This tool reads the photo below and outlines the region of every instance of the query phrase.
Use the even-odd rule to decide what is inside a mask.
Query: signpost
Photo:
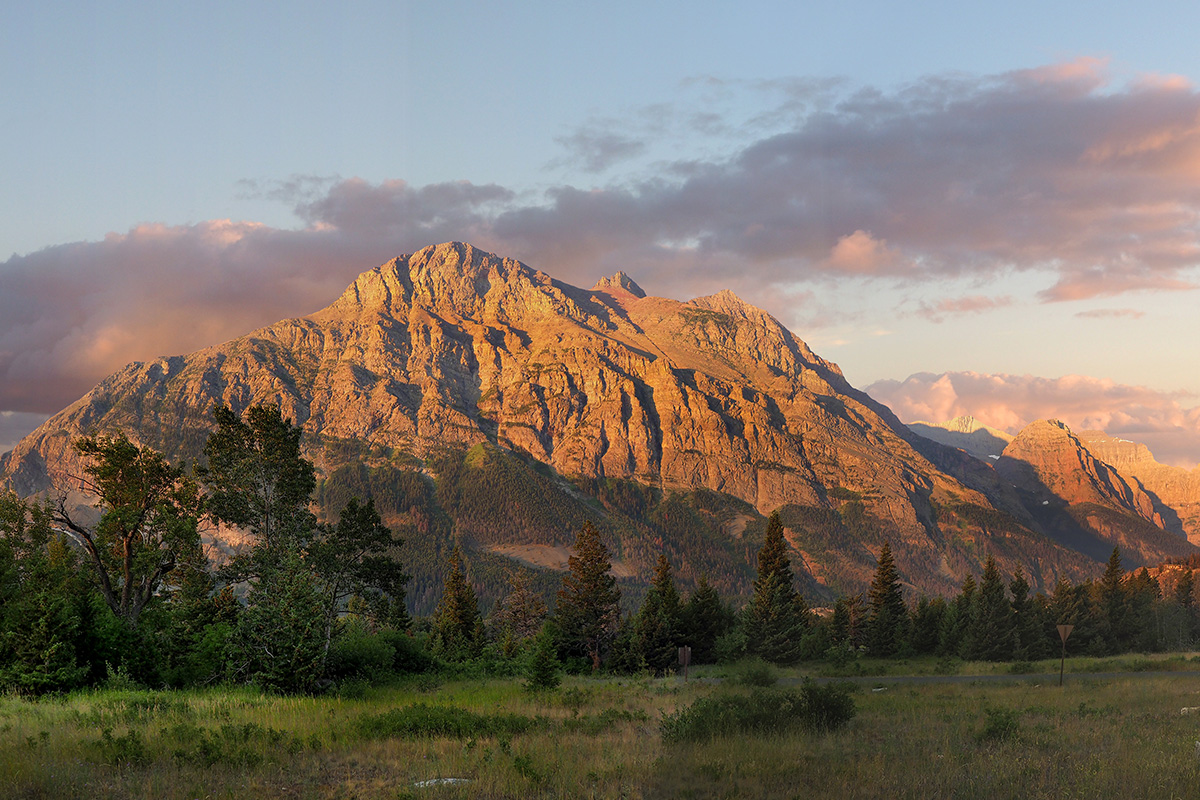
[[[1062,655],[1060,663],[1060,687],[1063,686],[1063,680],[1065,669],[1065,645],[1067,640],[1073,629],[1074,625],[1059,624],[1057,628],[1062,644]]]
[[[678,660],[682,667],[683,678],[686,682],[688,675],[688,667],[690,663],[691,647],[686,645],[678,648]]]

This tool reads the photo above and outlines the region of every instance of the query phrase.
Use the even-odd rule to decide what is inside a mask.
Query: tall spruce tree
[[[745,627],[748,652],[773,663],[782,665],[795,663],[801,656],[801,639],[809,628],[809,611],[803,599],[795,590],[780,518],[778,512],[773,512],[768,521],[765,541],[758,555],[758,575],[754,583],[754,594],[746,612]]]
[[[1129,600],[1124,582],[1125,572],[1122,566],[1119,548],[1114,547],[1101,580],[1095,587],[1095,600],[1096,614],[1100,635],[1104,638],[1106,651],[1110,653],[1119,652],[1127,648],[1132,636],[1129,611]]]
[[[735,623],[733,612],[723,603],[717,591],[707,580],[706,576],[702,575],[697,582],[696,586],[681,610],[681,642],[692,647],[692,663],[710,663],[716,660],[716,643]]]
[[[993,557],[989,555],[985,563],[978,594],[972,613],[966,657],[974,660],[997,661],[1011,660],[1014,654],[1012,608],[1006,595],[1004,585]]]
[[[615,635],[620,622],[619,609],[620,593],[614,577],[610,574],[612,566],[608,550],[604,545],[596,528],[589,522],[584,522],[574,545],[574,554],[568,558],[568,572],[557,595],[557,615],[562,646],[569,655],[586,657],[591,663],[593,671],[598,670],[605,652]]]
[[[434,615],[433,628],[434,647],[442,657],[461,660],[477,655],[481,641],[482,626],[475,593],[464,573],[460,549],[455,544],[448,560],[443,592]]]
[[[885,540],[877,560],[877,568],[869,592],[868,647],[872,655],[883,657],[895,655],[906,645],[908,636],[908,615],[902,593],[899,577],[890,548],[890,544]]]
[[[1039,605],[1030,596],[1031,587],[1019,567],[1009,585],[1013,618],[1014,642],[1013,658],[1031,661],[1051,656],[1050,643],[1045,634],[1045,626]]]
[[[939,639],[938,653],[944,656],[959,656],[966,641],[972,617],[977,586],[973,575],[967,574],[963,581],[959,593],[944,616]]]
[[[657,564],[653,581],[635,621],[635,634],[638,648],[647,667],[660,675],[669,670],[677,661],[680,620],[679,596],[674,584],[669,562],[665,554],[660,554]]]

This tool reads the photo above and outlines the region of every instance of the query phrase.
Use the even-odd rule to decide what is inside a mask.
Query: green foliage
[[[736,615],[721,599],[715,588],[708,582],[707,577],[702,575],[692,593],[680,611],[680,641],[692,647],[692,664],[714,663],[718,660],[717,643],[720,637],[736,625]]]
[[[750,606],[746,609],[745,626],[748,651],[776,664],[793,664],[801,657],[801,640],[809,627],[809,613],[802,597],[795,590],[780,518],[777,512],[772,514],[768,522],[766,539],[758,556],[758,576],[754,584],[754,593]]]
[[[232,679],[251,681],[266,690],[286,693],[311,692],[322,678],[325,655],[325,606],[316,581],[296,550],[291,550],[262,572],[250,590],[246,608],[241,615],[229,644],[229,662]]]
[[[283,417],[277,405],[259,405],[248,408],[244,420],[226,406],[216,405],[211,413],[218,427],[203,447],[207,465],[200,473],[208,491],[207,511],[214,520],[247,529],[256,536],[255,555],[258,559],[284,550],[275,548],[306,545],[316,521],[308,506],[316,484],[314,466],[299,453],[302,430]],[[253,576],[262,565],[242,561],[236,570]]]
[[[514,714],[482,714],[456,707],[421,703],[394,709],[378,715],[364,715],[359,722],[359,730],[365,737],[374,739],[395,738],[423,738],[442,737],[464,739],[485,736],[510,736],[522,734],[545,725],[545,720]]]
[[[867,624],[867,646],[872,655],[884,657],[894,655],[907,645],[908,633],[908,615],[901,589],[899,576],[890,548],[890,543],[885,540],[878,557],[876,572],[869,591],[869,614]]]
[[[599,668],[603,653],[615,634],[618,621],[620,593],[615,580],[610,573],[611,565],[608,551],[594,526],[589,521],[582,526],[574,546],[574,554],[568,558],[568,572],[558,593],[557,614],[561,646],[571,655],[582,655],[590,660],[593,671]]]
[[[999,742],[1007,741],[1017,737],[1020,731],[1019,714],[1017,710],[992,707],[984,707],[985,721],[983,728],[976,736],[976,740],[980,743]]]
[[[637,648],[646,666],[657,674],[665,673],[678,663],[678,646],[680,642],[680,602],[671,572],[670,564],[665,555],[660,554],[653,582],[634,621],[634,630]]]
[[[443,593],[434,616],[432,631],[435,650],[441,657],[453,660],[462,660],[476,656],[482,643],[482,620],[479,614],[475,592],[468,581],[463,570],[461,552],[456,545],[452,550],[447,567]]]
[[[753,658],[737,663],[731,672],[730,679],[733,684],[738,685],[757,687],[766,687],[775,685],[778,681],[778,673],[775,667],[769,663],[759,658]]]
[[[60,500],[54,519],[76,535],[95,570],[99,590],[113,612],[131,628],[136,628],[144,608],[155,599],[165,577],[176,567],[177,560],[200,548],[197,522],[201,507],[198,486],[184,475],[182,468],[169,466],[162,455],[149,448],[136,446],[121,433],[114,437],[83,437],[73,444],[78,454],[92,460],[85,468],[84,490],[96,496],[100,519],[93,528],[77,523],[66,510],[65,500]]]
[[[536,638],[525,672],[525,687],[532,691],[555,689],[561,682],[560,670],[561,666],[556,655],[556,647],[552,630],[547,625]]]
[[[360,619],[350,618],[339,626],[339,630],[331,645],[324,675],[334,681],[362,679],[377,683],[393,673],[397,652],[387,638],[371,632]]]
[[[49,507],[26,503],[10,492],[0,493],[0,688],[35,694],[76,688],[86,680],[88,669],[86,662],[90,588],[83,579],[73,552],[62,538],[52,530]]]
[[[663,742],[669,744],[705,741],[722,737],[749,736],[772,736],[800,730],[819,732],[832,731],[846,724],[856,713],[854,701],[845,687],[832,684],[819,685],[808,679],[799,691],[784,689],[757,689],[748,694],[722,694],[703,698],[664,717],[660,725]]]
[[[1004,586],[993,558],[989,556],[986,561],[979,590],[972,611],[972,617],[968,631],[964,655],[971,660],[1003,661],[1012,658],[1014,651],[1012,608],[1006,596]]]

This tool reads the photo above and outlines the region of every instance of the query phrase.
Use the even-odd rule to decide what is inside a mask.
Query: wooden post
[[[683,678],[685,682],[688,677],[688,668],[690,661],[691,647],[686,645],[685,645],[678,648],[678,661],[682,666]]]

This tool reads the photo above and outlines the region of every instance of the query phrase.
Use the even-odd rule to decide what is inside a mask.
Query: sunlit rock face
[[[0,471],[24,495],[67,484],[82,468],[69,444],[82,433],[121,431],[176,458],[196,458],[211,427],[209,410],[218,402],[240,412],[254,404],[272,403],[305,429],[310,456],[322,467],[322,441],[357,440],[373,448],[420,457],[438,446],[487,442],[528,455],[568,477],[630,479],[668,491],[702,487],[735,496],[765,513],[787,504],[843,513],[846,502],[858,503],[874,525],[875,539],[858,543],[864,565],[886,536],[902,565],[929,587],[952,587],[990,551],[1010,570],[1020,564],[1036,583],[1084,572],[1084,562],[1068,554],[1026,556],[1016,540],[989,539],[994,533],[963,517],[949,539],[939,527],[954,504],[1020,511],[990,467],[960,463],[940,469],[931,462],[933,443],[920,443],[888,410],[848,384],[837,366],[821,358],[775,319],[727,291],[685,302],[648,296],[623,272],[582,290],[516,261],[455,242],[429,247],[362,273],[331,306],[306,317],[281,321],[240,338],[190,354],[128,365],[20,442],[0,465]],[[818,562],[826,553],[800,553]]]
[[[1109,435],[1101,431],[1080,431],[1079,438],[1097,457],[1117,468],[1121,473],[1136,480],[1156,502],[1169,528],[1178,527],[1193,544],[1200,544],[1200,467],[1189,470],[1162,464],[1156,461],[1146,445]]]

